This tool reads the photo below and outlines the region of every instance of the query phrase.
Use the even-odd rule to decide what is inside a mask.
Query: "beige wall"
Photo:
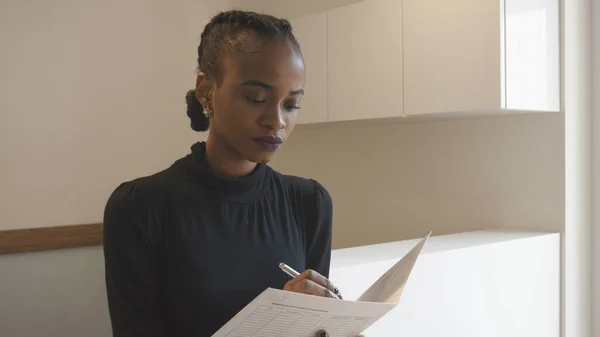
[[[200,34],[209,14],[202,1],[195,0],[168,2],[156,0],[85,0],[31,1],[3,0],[0,4],[0,111],[0,155],[3,163],[0,169],[0,229],[64,225],[100,221],[104,204],[109,194],[120,181],[161,169],[186,152],[199,135],[191,132],[185,110],[184,94],[195,82],[196,50]]]
[[[0,229],[50,226],[101,221],[104,203],[108,195],[120,181],[158,171],[186,152],[190,144],[206,135],[190,132],[182,95],[194,84],[196,48],[204,23],[216,10],[228,8],[225,2],[186,1],[169,4],[159,1],[62,1],[51,6],[40,0],[26,2],[10,0],[3,3],[0,25],[4,50],[0,70],[9,75],[0,77],[1,154],[8,165],[3,165],[0,180]],[[288,172],[321,178],[334,195],[336,203],[336,246],[344,246],[416,236],[429,229],[442,233],[474,228],[509,226],[560,230],[563,222],[563,131],[559,114],[366,126],[329,125],[316,127],[301,127],[275,163],[275,167]]]
[[[100,222],[105,199],[118,182],[159,170],[188,151],[189,144],[204,136],[190,131],[185,113],[184,92],[194,85],[196,49],[201,31],[208,17],[218,9],[228,8],[227,2],[136,0],[86,0],[30,1],[4,0],[0,5],[0,154],[4,160],[0,170],[0,229]],[[562,114],[543,114],[401,124],[301,126],[273,165],[284,172],[317,178],[332,192],[335,204],[335,247],[341,247],[415,237],[430,229],[439,234],[474,229],[509,227],[563,231],[565,219],[565,127]],[[102,263],[99,247],[87,249],[5,256],[0,256],[0,275],[12,274],[0,281],[0,327],[9,326],[7,336],[106,336],[105,316]],[[77,321],[66,319],[66,313],[79,313]],[[299,6],[300,2],[288,2],[287,6]],[[18,321],[27,314],[28,322]],[[582,13],[572,13],[572,20]]]
[[[188,151],[190,144],[203,136],[190,130],[184,102],[184,93],[195,85],[196,49],[202,29],[213,10],[201,0],[172,1],[144,0],[55,0],[2,0],[0,4],[0,155],[0,229],[50,226],[101,221],[106,198],[120,181],[160,170]],[[0,337],[106,337],[111,335],[106,302],[102,247],[84,248],[0,256]]]
[[[293,0],[236,0],[223,1],[224,5],[220,6],[226,8],[230,6],[235,8],[251,10],[268,13],[273,15],[291,19],[314,13],[322,12],[326,10],[343,6],[349,4],[359,2],[363,0],[305,0],[301,1]],[[231,5],[226,5],[227,1],[231,3]]]
[[[336,247],[341,247],[417,237],[429,230],[442,234],[474,229],[485,229],[501,227],[556,231],[561,231],[564,223],[564,191],[563,114],[540,114],[404,124],[372,125],[341,125],[316,127],[300,126],[274,162],[274,167],[283,172],[316,178],[329,189],[334,199],[334,241]]]

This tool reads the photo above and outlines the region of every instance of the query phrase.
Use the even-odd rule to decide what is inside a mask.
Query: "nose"
[[[285,117],[285,111],[283,111],[281,107],[278,106],[268,110],[270,111],[264,116],[262,123],[264,127],[270,130],[278,131],[285,128],[287,125]]]

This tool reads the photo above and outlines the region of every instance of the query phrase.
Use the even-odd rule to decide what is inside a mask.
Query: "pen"
[[[294,278],[298,277],[301,274],[283,262],[279,264],[280,269],[291,277]],[[335,296],[337,296],[338,299],[342,299],[342,296],[338,288],[329,281],[333,286],[334,288],[333,292]]]

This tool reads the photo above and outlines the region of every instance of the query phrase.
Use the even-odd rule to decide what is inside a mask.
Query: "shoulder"
[[[279,174],[279,178],[288,191],[294,213],[298,220],[304,235],[304,241],[307,255],[306,266],[307,268],[316,270],[324,275],[328,275],[332,233],[333,225],[333,204],[331,195],[324,185],[315,179],[306,178],[290,175],[285,175]]]
[[[104,242],[105,247],[109,246],[134,244],[135,240],[140,240],[149,246],[160,243],[162,235],[162,225],[166,216],[164,197],[164,187],[169,181],[169,171],[165,170],[152,175],[138,178],[120,183],[109,196],[105,206],[103,220]]]
[[[107,201],[105,208],[105,218],[110,219],[117,216],[126,217],[136,216],[151,217],[163,204],[165,192],[165,186],[169,186],[169,181],[171,178],[170,168],[151,175],[145,176],[122,182],[114,188]]]
[[[315,179],[283,174],[274,171],[275,176],[282,184],[282,185],[292,200],[299,202],[305,207],[317,208],[317,210],[331,209],[332,205],[332,196],[325,186]]]

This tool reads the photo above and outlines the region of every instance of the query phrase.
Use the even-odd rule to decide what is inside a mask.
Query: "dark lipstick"
[[[268,135],[269,136],[264,136],[253,138],[253,141],[263,148],[268,151],[274,151],[278,149],[283,142],[282,138],[278,136]]]

